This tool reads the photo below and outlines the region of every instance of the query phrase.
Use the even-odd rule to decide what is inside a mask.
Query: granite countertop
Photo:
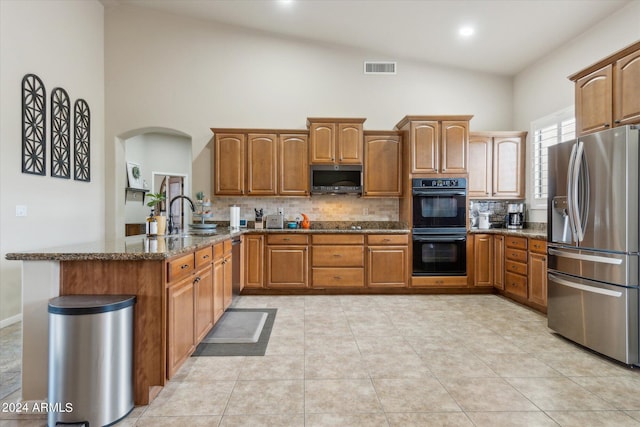
[[[311,229],[255,229],[251,228],[235,231],[229,230],[227,221],[226,226],[217,225],[216,234],[207,234],[189,233],[185,235],[159,236],[153,239],[142,235],[84,243],[20,252],[9,253],[4,257],[8,260],[37,261],[66,261],[99,260],[123,261],[134,260],[162,260],[220,242],[243,234],[254,233],[316,233],[407,234],[411,231],[406,224],[395,222],[370,222],[366,223],[342,222],[320,222],[312,223]],[[351,225],[360,226],[362,229],[352,229]]]
[[[536,228],[514,229],[499,228],[485,229],[471,228],[468,233],[475,234],[498,234],[531,238],[546,240],[547,238],[547,234],[546,229]]]

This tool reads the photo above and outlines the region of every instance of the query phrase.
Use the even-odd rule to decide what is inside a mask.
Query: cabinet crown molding
[[[575,82],[575,81],[592,73],[609,64],[611,64],[633,52],[640,50],[640,41],[638,41],[626,47],[619,50],[608,56],[568,77],[568,79]]]
[[[404,127],[408,124],[413,121],[467,121],[471,120],[475,116],[471,115],[407,115],[395,125],[394,129],[400,129]]]

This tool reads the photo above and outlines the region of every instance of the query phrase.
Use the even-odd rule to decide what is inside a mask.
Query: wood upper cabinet
[[[640,41],[629,46],[588,67],[569,77],[575,84],[575,100],[576,132],[579,136],[626,124],[640,123]]]
[[[627,55],[616,62],[614,69],[614,98],[613,110],[614,126],[623,125],[636,123],[640,123],[640,49]]]
[[[409,145],[409,163],[413,174],[466,173],[468,161],[469,121],[473,116],[407,116],[396,125],[396,129],[402,130],[405,135],[405,143]]]
[[[214,191],[216,195],[242,195],[245,191],[245,157],[246,135],[238,133],[229,134],[227,133],[216,133],[214,139],[214,148],[213,152],[214,158]]]
[[[244,286],[248,288],[262,288],[264,285],[264,246],[265,234],[248,234],[244,236],[244,261],[242,266],[245,270],[244,279],[245,281]]]
[[[469,148],[470,158],[474,159],[469,166],[469,198],[489,199],[493,198],[502,199],[525,199],[525,156],[526,132],[517,132],[497,131],[495,132],[471,132],[469,139]]]
[[[308,134],[281,134],[279,137],[279,167],[278,194],[284,196],[305,196],[309,195],[309,169],[308,138]]]
[[[493,236],[488,234],[473,234],[474,272],[474,286],[479,287],[493,287],[494,259]]]
[[[520,136],[502,137],[495,137],[493,143],[493,197],[500,198],[525,198],[525,154],[526,132]]]
[[[322,118],[308,118],[307,122],[309,129],[310,147],[309,160],[311,164],[362,164],[363,160],[363,123],[365,119],[358,118],[354,119]]]
[[[364,186],[363,195],[366,197],[399,197],[402,193],[402,137],[396,132],[364,132],[364,167],[363,171],[364,179]]]
[[[469,197],[475,197],[488,198],[492,196],[493,181],[492,167],[493,169],[493,140],[492,136],[475,134],[472,131],[469,138],[469,158],[474,160],[468,164],[468,193]]]
[[[249,133],[247,136],[247,194],[260,196],[277,194],[278,149],[278,135],[274,134],[261,134]]]

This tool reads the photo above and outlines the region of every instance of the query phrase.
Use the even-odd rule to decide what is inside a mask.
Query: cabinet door
[[[233,266],[231,254],[227,254],[224,258],[223,263],[224,274],[223,289],[223,298],[224,310],[230,307],[232,302],[233,286]]]
[[[194,342],[195,337],[194,320],[194,291],[193,278],[190,276],[171,286],[167,289],[168,314],[167,373],[168,378],[172,377],[183,363],[195,349]]]
[[[504,290],[504,272],[505,268],[504,259],[504,236],[500,235],[494,235],[493,238],[493,286],[497,289]]]
[[[215,260],[213,266],[213,274],[214,292],[213,296],[214,300],[214,323],[216,323],[224,313],[225,308],[224,305],[224,280],[225,271],[223,261],[224,263],[224,258],[220,257]]]
[[[196,343],[200,342],[206,335],[213,326],[214,316],[214,303],[213,296],[214,292],[213,281],[212,267],[209,265],[196,273],[194,281],[195,307],[195,319]]]
[[[407,265],[408,267],[408,247],[382,246],[368,247],[367,260],[367,285],[371,287],[381,286],[384,287],[406,287],[408,283]]]
[[[493,197],[500,198],[525,198],[524,161],[525,151],[523,138],[519,137],[496,137],[493,141]]]
[[[362,164],[363,152],[363,125],[360,123],[355,124],[347,123],[339,123],[337,127],[336,150],[338,158],[336,162],[344,164]]]
[[[308,252],[307,247],[295,246],[267,246],[266,267],[266,286],[272,288],[305,288],[308,284]]]
[[[263,276],[264,272],[264,235],[245,235],[243,244],[245,253],[244,261],[245,275],[245,286],[248,288],[262,288],[264,284]]]
[[[492,189],[493,148],[493,138],[488,136],[474,136],[472,133],[469,138],[469,158],[473,159],[468,166],[468,195],[472,198],[476,197],[481,198],[486,198],[491,197]]]
[[[310,136],[310,164],[331,164],[335,162],[335,151],[336,127],[335,123],[311,123],[309,128]]]
[[[614,123],[616,126],[640,122],[640,51],[636,51],[618,60],[615,65],[615,88],[613,97],[614,101]]]
[[[493,286],[493,244],[492,235],[486,234],[474,234],[474,286],[481,287],[489,287]]]
[[[216,134],[214,141],[214,190],[216,195],[240,195],[244,194],[245,168],[245,155],[246,135],[242,134]]]
[[[279,187],[278,191],[279,195],[288,196],[305,196],[309,195],[309,168],[308,145],[308,136],[304,134],[284,134],[280,136],[279,159],[279,178],[278,183]]]
[[[546,307],[547,305],[547,259],[546,255],[529,252],[528,269],[529,269],[528,278],[528,285],[529,289],[528,296],[528,300],[533,303]]]
[[[273,134],[249,134],[247,140],[247,194],[253,196],[277,195],[277,135]]]
[[[442,145],[440,157],[441,165],[441,170],[438,172],[447,173],[467,173],[468,132],[468,121],[443,121],[441,125],[442,137]]]
[[[402,153],[400,136],[386,135],[388,136],[366,136],[364,146],[364,196],[371,197],[399,197],[402,193],[401,171]]]
[[[613,118],[612,107],[612,98],[613,86],[612,82],[613,72],[613,65],[608,65],[576,81],[575,93],[576,117],[576,129],[579,136],[603,130],[611,127]]]
[[[410,127],[411,161],[411,173],[438,173],[440,127],[439,122],[435,121],[412,121]]]

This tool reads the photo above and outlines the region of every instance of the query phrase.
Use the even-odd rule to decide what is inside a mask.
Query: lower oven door
[[[466,276],[466,234],[458,235],[435,235],[413,234],[413,276]]]

